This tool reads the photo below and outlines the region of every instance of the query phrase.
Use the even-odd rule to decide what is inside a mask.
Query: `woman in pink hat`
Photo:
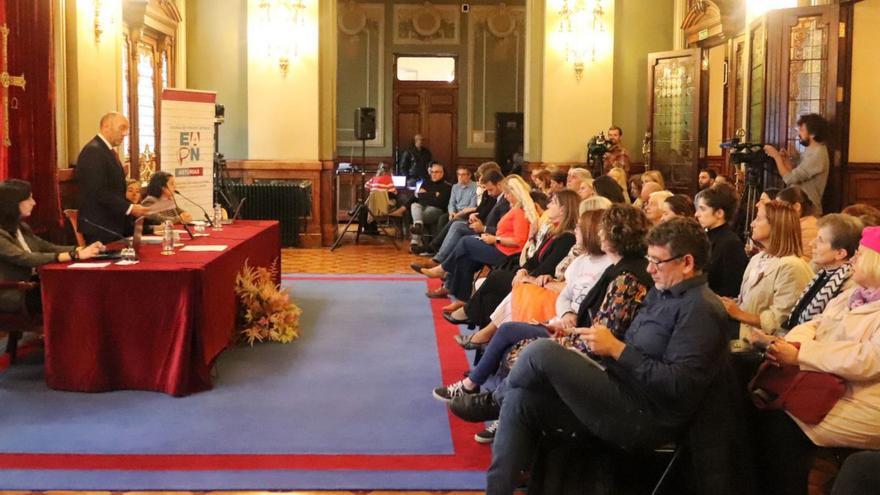
[[[855,257],[852,278],[856,285],[831,301],[818,317],[792,329],[783,340],[756,334],[752,337],[768,344],[767,359],[782,365],[799,366],[801,370],[831,373],[846,381],[846,392],[818,424],[807,424],[782,411],[768,411],[762,414],[758,426],[762,443],[758,462],[767,485],[762,487],[766,493],[806,493],[810,454],[816,446],[880,450],[880,226],[864,229],[859,249]]]

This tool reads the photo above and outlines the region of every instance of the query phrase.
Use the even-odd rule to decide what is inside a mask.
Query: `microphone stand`
[[[117,238],[110,242],[115,242],[119,240],[123,240],[127,241],[126,237],[116,232],[96,223],[92,222],[88,218],[84,217],[80,217],[84,222],[116,237]]]
[[[181,192],[176,190],[174,194],[180,195],[184,199],[196,206],[203,212],[204,216],[210,227],[214,226],[213,222],[206,210],[200,205],[181,193]],[[175,203],[176,206],[176,200]]]
[[[171,197],[174,204],[174,211],[177,218],[181,223],[182,226],[189,236],[191,241],[195,239],[194,235],[180,215],[180,209],[177,204],[176,199],[172,193]]]

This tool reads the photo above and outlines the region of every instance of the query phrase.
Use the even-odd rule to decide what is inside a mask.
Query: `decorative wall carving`
[[[509,7],[503,3],[496,6],[473,6],[468,16],[467,37],[468,60],[467,81],[466,125],[467,147],[493,149],[495,140],[495,112],[517,112],[522,110],[525,45],[524,41],[525,27],[525,9],[521,7]]]
[[[363,106],[377,108],[377,121],[376,138],[366,142],[367,148],[383,147],[385,143],[385,129],[383,123],[386,115],[385,92],[386,67],[385,60],[385,5],[378,3],[361,3],[350,1],[341,5],[337,17],[337,25],[339,32],[337,51],[338,68],[337,75],[338,81],[346,81],[346,91],[337,97],[337,127],[336,134],[338,147],[358,147],[362,144],[354,138],[353,117],[355,108]]]
[[[395,5],[393,9],[394,29],[393,44],[422,45],[454,45],[459,43],[460,21],[459,5],[434,5],[429,2],[419,5]]]

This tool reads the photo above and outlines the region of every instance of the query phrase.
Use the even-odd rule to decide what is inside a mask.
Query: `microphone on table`
[[[190,240],[194,240],[195,236],[189,228],[185,221],[181,218],[180,209],[177,204],[176,199],[172,194],[172,200],[174,204],[174,210],[175,214],[190,238]]]
[[[209,225],[213,228],[214,224],[211,218],[205,209],[200,205],[189,198],[183,194],[179,190],[175,190],[175,194],[180,195],[184,199],[196,206],[203,212],[205,218]],[[176,200],[175,203],[176,205]]]

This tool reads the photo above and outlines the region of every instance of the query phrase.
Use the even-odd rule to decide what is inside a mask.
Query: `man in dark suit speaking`
[[[79,190],[79,228],[88,243],[99,241],[106,243],[118,240],[121,235],[127,235],[131,224],[129,216],[143,216],[147,208],[129,202],[126,198],[126,175],[115,148],[121,144],[129,131],[129,120],[120,113],[112,112],[101,117],[99,132],[81,151],[78,157],[75,173]]]

